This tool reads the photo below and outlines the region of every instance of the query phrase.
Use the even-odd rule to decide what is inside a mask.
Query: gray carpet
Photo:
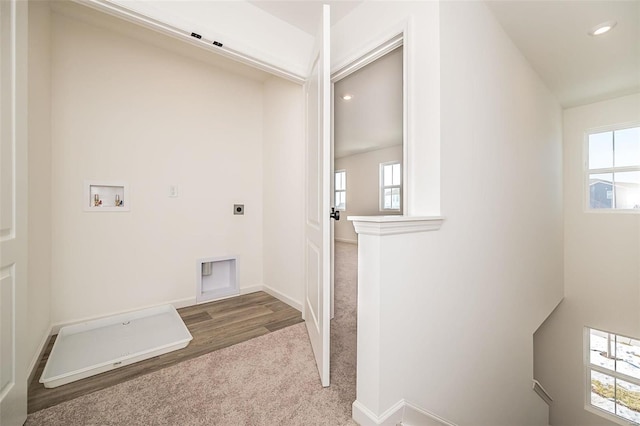
[[[248,425],[354,425],[351,415],[351,404],[355,400],[356,368],[356,293],[357,249],[355,245],[336,243],[335,317],[331,325],[331,385],[328,389],[321,386],[304,324],[299,324],[146,375],[29,415],[26,425]]]

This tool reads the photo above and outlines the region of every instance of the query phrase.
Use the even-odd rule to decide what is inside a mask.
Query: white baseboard
[[[195,297],[191,297],[189,298],[181,299],[173,301],[168,303],[169,304],[173,305],[175,309],[178,309],[186,307],[195,305],[196,303],[196,299]],[[159,305],[156,306],[159,306],[167,304],[167,303],[163,303]],[[141,309],[143,308],[138,308]]]
[[[340,238],[334,238],[334,241],[339,242],[353,244],[357,245],[359,243],[357,242],[359,241],[355,240]]]
[[[361,426],[394,426],[401,424],[402,420],[404,404],[404,400],[399,401],[379,416],[377,416],[365,406],[357,400],[352,404],[352,418]]]
[[[29,385],[33,380],[40,361],[44,353],[47,344],[52,334],[51,326],[47,333],[44,334],[39,345],[37,350],[29,365],[28,370],[28,378],[27,385]]]
[[[291,298],[278,291],[267,285],[263,285],[262,290],[274,297],[287,304],[297,310],[301,312],[302,310],[302,303]]]
[[[50,335],[57,334],[62,327],[81,323],[94,320],[127,313],[139,310],[161,306],[169,304],[173,305],[177,309],[184,307],[191,306],[196,304],[196,297],[191,297],[150,305],[137,307],[133,309],[129,309],[96,316],[91,317],[87,317],[77,320],[68,321],[52,324]]]
[[[456,426],[455,424],[444,419],[434,414],[420,408],[404,400],[404,411],[402,421],[402,426]]]
[[[57,334],[62,327],[82,323],[88,321],[109,317],[115,315],[124,314],[138,310],[170,304],[179,309],[184,307],[196,305],[197,301],[195,297],[180,299],[151,305],[143,306],[96,316],[82,318],[77,320],[59,322],[51,325],[49,336]],[[243,295],[260,291],[264,291],[276,298],[293,307],[299,311],[301,311],[302,306],[300,302],[296,301],[266,285],[256,285],[247,287],[240,288],[240,294]],[[203,303],[235,297],[238,295],[231,295],[229,296],[204,302]]]
[[[399,425],[408,426],[456,426],[455,424],[402,399],[395,404],[379,416],[377,416],[365,406],[356,400],[352,405],[352,419],[362,426],[395,426]]]
[[[302,311],[302,303],[293,299],[286,295],[280,292],[265,284],[257,285],[246,287],[240,289],[240,295],[248,294],[256,292],[263,291],[267,293],[299,311]],[[224,297],[227,298],[236,297],[234,296]],[[215,299],[218,300],[223,300],[221,299]]]
[[[243,295],[261,291],[264,291],[264,286],[262,285],[255,285],[253,286],[245,287],[240,289],[240,295]]]

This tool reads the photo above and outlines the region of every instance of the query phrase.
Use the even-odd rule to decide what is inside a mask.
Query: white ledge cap
[[[412,216],[390,215],[388,216],[348,216],[346,220],[353,221],[356,234],[375,235],[379,236],[412,233],[423,232],[439,230],[444,220],[442,216]]]

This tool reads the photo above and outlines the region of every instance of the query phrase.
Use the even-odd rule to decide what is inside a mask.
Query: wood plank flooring
[[[51,337],[28,390],[28,412],[31,413],[114,385],[210,352],[220,349],[266,334],[303,321],[300,312],[286,304],[264,292],[257,292],[224,300],[182,308],[177,310],[194,338],[186,348],[136,363],[51,389],[46,389],[39,380],[54,343],[56,336]]]

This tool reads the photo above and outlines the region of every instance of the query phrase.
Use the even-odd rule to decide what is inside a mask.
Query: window
[[[614,130],[588,134],[587,143],[588,156],[586,177],[588,190],[588,205],[591,210],[631,210],[640,211],[640,127],[628,127]]]
[[[401,180],[401,164],[398,162],[380,163],[380,210],[383,211],[388,210],[399,211],[401,207],[401,195],[402,191]]]
[[[640,423],[640,340],[594,329],[585,328],[586,397],[585,404],[586,409],[610,420],[623,425],[636,424]]]
[[[335,194],[334,198],[335,202],[335,208],[338,210],[346,210],[346,170],[340,170],[335,172],[335,177],[334,184]]]

